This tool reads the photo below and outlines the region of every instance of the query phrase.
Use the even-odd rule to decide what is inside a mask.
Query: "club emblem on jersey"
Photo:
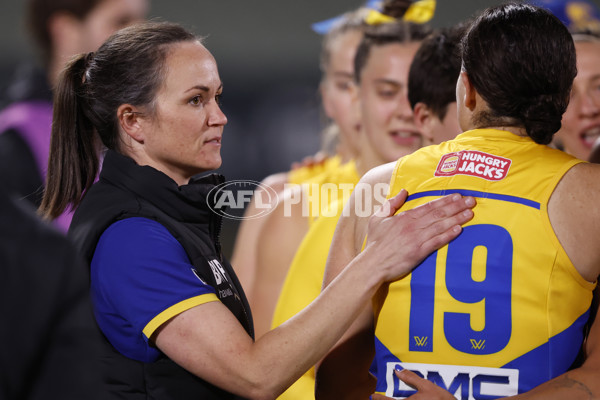
[[[457,175],[465,175],[477,177],[492,181],[498,181],[505,178],[511,165],[512,161],[506,158],[478,151],[468,150],[457,152],[449,153],[442,156],[435,171],[434,176],[439,177],[447,177]]]
[[[417,347],[422,347],[427,345],[427,339],[429,339],[425,336],[422,337],[414,336],[414,339]]]
[[[481,350],[485,348],[485,340],[483,339],[480,340],[470,339],[471,344],[473,349],[477,350]]]

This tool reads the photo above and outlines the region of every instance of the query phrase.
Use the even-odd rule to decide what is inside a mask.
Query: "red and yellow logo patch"
[[[506,158],[478,151],[465,150],[465,151],[450,153],[443,155],[439,162],[434,175],[440,177],[445,177],[457,175],[465,175],[477,177],[492,181],[498,181],[505,178],[511,165],[512,161]]]

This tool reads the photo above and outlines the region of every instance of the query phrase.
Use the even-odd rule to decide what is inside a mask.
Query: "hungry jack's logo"
[[[505,178],[511,165],[512,160],[479,151],[466,150],[458,152],[449,153],[442,156],[433,176],[442,177],[447,177],[457,175],[465,175],[477,177],[492,181],[498,181]]]

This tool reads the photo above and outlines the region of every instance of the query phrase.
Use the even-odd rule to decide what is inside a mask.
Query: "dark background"
[[[320,48],[320,37],[310,29],[311,23],[325,19],[362,5],[364,1],[342,0],[151,0],[150,16],[181,23],[195,33],[206,36],[205,44],[216,57],[224,85],[223,108],[229,120],[224,133],[222,154],[224,163],[219,171],[229,179],[247,179],[260,180],[268,174],[288,169],[291,162],[318,151],[320,144],[321,117],[317,89],[319,78],[318,60]],[[4,88],[20,63],[30,60],[35,56],[23,24],[24,1],[4,1],[0,13],[0,88]],[[435,27],[446,26],[472,16],[480,9],[502,2],[486,0],[438,0],[436,14],[430,25]],[[227,220],[224,227],[224,248],[228,253],[238,224]]]

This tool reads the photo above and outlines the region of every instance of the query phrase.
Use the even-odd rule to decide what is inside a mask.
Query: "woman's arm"
[[[466,211],[473,206],[473,199],[446,197],[432,203],[430,207],[414,210],[394,216],[406,196],[404,192],[389,201],[389,206],[369,220],[369,240],[364,251],[349,262],[346,268],[322,293],[318,298],[300,313],[276,329],[267,333],[256,342],[252,341],[232,314],[219,302],[206,303],[183,312],[164,324],[154,336],[157,347],[177,363],[205,380],[234,393],[253,399],[270,399],[276,397],[313,365],[332,347],[365,306],[382,283],[406,274],[428,254],[456,237],[460,231],[460,224],[472,219],[472,211]]]

